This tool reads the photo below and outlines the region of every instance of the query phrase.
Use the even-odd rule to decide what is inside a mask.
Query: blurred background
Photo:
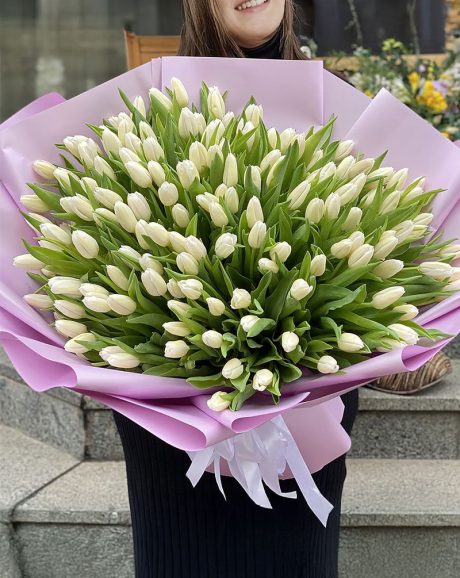
[[[131,30],[140,35],[177,35],[181,30],[181,1],[176,0],[0,0],[0,120],[7,117],[37,96],[54,90],[70,97],[121,73],[127,68],[122,29]],[[442,53],[460,28],[460,3],[456,0],[296,0],[301,18],[299,25],[299,34],[304,45],[314,40],[313,48],[319,56],[339,51],[351,53],[355,46],[361,46],[376,54],[386,38],[397,38],[412,50],[424,53]]]

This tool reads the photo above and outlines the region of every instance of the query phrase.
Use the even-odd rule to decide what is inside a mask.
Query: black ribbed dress
[[[281,498],[268,491],[273,510],[264,509],[254,504],[235,480],[227,477],[223,479],[227,502],[220,493],[212,474],[206,473],[194,489],[185,475],[190,463],[187,454],[168,445],[120,414],[113,412],[125,454],[133,532],[136,578],[338,578],[338,549],[341,497],[346,473],[345,456],[334,461],[313,476],[320,491],[334,506],[325,529],[317,519],[301,497],[296,500]],[[343,426],[350,433],[357,412],[358,394],[356,390],[342,397],[345,404]],[[273,39],[259,48],[245,51],[248,58],[280,58],[278,34]],[[283,491],[297,489],[294,479],[281,482]]]

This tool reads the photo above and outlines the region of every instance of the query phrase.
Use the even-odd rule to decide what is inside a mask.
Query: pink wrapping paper
[[[174,75],[183,80],[192,97],[196,95],[202,80],[229,91],[229,107],[238,113],[253,93],[263,107],[267,122],[281,129],[290,126],[300,130],[326,122],[333,114],[339,116],[334,130],[336,138],[354,138],[357,150],[367,155],[379,155],[386,147],[390,150],[386,163],[399,168],[407,166],[413,176],[425,174],[430,185],[446,187],[436,206],[437,222],[451,235],[459,223],[460,149],[440,136],[421,119],[384,91],[372,101],[323,69],[319,62],[250,61],[227,59],[191,59],[174,57],[154,61],[61,104],[57,95],[42,98],[0,127],[0,192],[8,219],[1,231],[0,255],[4,274],[1,279],[0,340],[19,372],[34,390],[40,391],[59,386],[73,388],[117,410],[167,442],[184,450],[195,451],[256,427],[282,413],[311,471],[316,471],[349,449],[350,441],[340,424],[344,407],[338,395],[382,375],[416,369],[446,343],[436,344],[432,348],[410,347],[374,357],[349,369],[342,375],[317,377],[308,375],[285,387],[280,404],[273,407],[270,397],[262,395],[254,398],[238,412],[212,413],[205,403],[209,396],[180,379],[154,377],[95,367],[63,351],[61,337],[47,325],[46,320],[23,301],[22,295],[31,290],[31,282],[24,273],[11,265],[12,257],[22,252],[18,237],[32,238],[30,231],[18,211],[19,196],[29,191],[25,182],[38,179],[32,171],[32,162],[38,158],[57,160],[55,143],[72,134],[88,134],[85,123],[97,123],[122,109],[118,88],[122,89],[131,97],[146,93],[152,85],[162,89]],[[460,296],[456,295],[426,312],[424,322],[452,334],[457,334],[460,320]]]

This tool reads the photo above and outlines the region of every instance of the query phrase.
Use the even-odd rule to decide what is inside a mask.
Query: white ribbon
[[[270,421],[248,432],[243,433],[197,452],[188,452],[192,462],[186,474],[193,486],[197,484],[209,466],[213,464],[216,483],[225,498],[222,483],[220,465],[222,459],[227,462],[231,473],[254,502],[262,507],[272,508],[263,483],[279,496],[292,499],[297,498],[297,492],[282,492],[280,485],[280,475],[289,467],[308,505],[325,527],[329,514],[333,508],[332,504],[321,495],[295,441],[282,417],[278,416]]]

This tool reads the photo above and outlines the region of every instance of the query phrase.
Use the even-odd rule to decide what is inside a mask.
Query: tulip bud
[[[126,163],[125,167],[130,177],[135,184],[142,188],[147,188],[152,186],[152,177],[147,169],[140,164],[132,161]]]
[[[287,198],[289,202],[289,208],[294,211],[300,209],[305,201],[307,197],[311,187],[310,183],[305,182],[307,181],[303,181],[293,189],[289,194]],[[340,210],[340,204],[339,207]]]
[[[287,331],[282,334],[281,339],[281,344],[283,349],[287,354],[295,350],[299,343],[299,337],[293,332]]]
[[[70,174],[73,174],[69,170],[59,167],[55,169],[53,174],[58,183],[64,191],[70,193],[72,189],[71,187]]]
[[[319,180],[320,182],[329,178],[335,175],[336,169],[336,165],[331,161],[325,165],[321,168],[319,173],[320,177]]]
[[[78,253],[85,258],[90,259],[96,258],[99,252],[99,246],[96,240],[86,232],[78,230],[73,231],[71,236],[73,244]]]
[[[205,258],[207,254],[206,248],[204,244],[201,240],[194,236],[189,235],[186,239],[185,250],[192,255],[198,260]]]
[[[143,141],[151,137],[155,138],[156,140],[156,136],[151,125],[144,121],[139,122],[139,135]]]
[[[296,131],[292,128],[288,128],[284,130],[283,130],[280,135],[280,140],[281,146],[280,146],[282,154],[286,154],[285,153],[291,144],[294,139],[296,135]]]
[[[229,233],[224,233],[218,237],[215,243],[215,253],[218,258],[223,259],[227,258],[229,256],[234,252],[237,241],[237,236],[233,234]]]
[[[350,155],[352,151],[354,146],[354,142],[351,140],[346,140],[340,142],[336,150],[335,159],[336,162],[339,162],[349,155]]]
[[[355,164],[355,157],[351,156],[347,156],[341,160],[340,164],[338,164],[336,172],[336,178],[340,180],[347,178],[350,170]]]
[[[223,183],[228,187],[237,185],[238,181],[238,169],[236,157],[231,153],[229,153],[225,160],[223,178]]]
[[[249,228],[252,229],[257,221],[264,222],[264,216],[262,207],[260,201],[257,197],[253,196],[249,201],[247,206],[246,213]]]
[[[388,307],[401,298],[405,293],[405,288],[400,286],[395,286],[380,291],[375,294],[374,295],[370,304],[376,309],[382,310]]]
[[[165,347],[165,351],[164,355],[168,358],[179,359],[185,356],[188,352],[190,348],[185,341],[181,340],[177,340],[175,341],[170,341],[166,342]]]
[[[171,88],[173,93],[180,108],[188,107],[189,98],[188,94],[182,82],[176,77],[171,77]]]
[[[80,280],[72,277],[56,276],[48,280],[49,288],[53,294],[61,295],[73,298],[77,298],[81,296],[80,289],[81,285],[82,285]]]
[[[362,210],[357,207],[352,207],[349,212],[346,219],[342,225],[342,230],[347,231],[352,231],[356,229],[359,225],[362,217]]]
[[[258,220],[251,229],[248,238],[248,243],[250,247],[254,249],[258,249],[262,247],[265,242],[266,237],[267,233],[267,227],[265,223]]]
[[[273,149],[275,150],[270,151],[263,159],[260,164],[260,166],[261,172],[265,171],[265,169],[273,167],[274,164],[280,159],[281,155],[281,151],[277,149]]]
[[[226,192],[224,198],[225,204],[229,211],[234,214],[238,212],[239,206],[239,200],[237,192],[234,187],[229,187]]]
[[[436,280],[441,281],[445,280],[449,278],[453,275],[454,271],[453,267],[447,263],[439,262],[425,262],[420,264],[418,268],[421,273],[430,277]]]
[[[167,303],[168,308],[174,313],[178,316],[186,317],[190,315],[191,307],[186,303],[181,302],[176,300],[169,300]]]
[[[366,158],[356,162],[353,167],[349,170],[348,178],[351,179],[360,174],[365,174],[369,173],[375,163],[375,159],[370,158]]]
[[[181,204],[175,204],[172,209],[172,215],[174,220],[178,227],[185,229],[188,225],[190,221],[190,216],[188,210]]]
[[[186,252],[186,238],[182,234],[175,231],[169,232],[169,243],[173,250],[177,253]]]
[[[156,161],[148,161],[148,170],[156,187],[159,187],[166,179],[165,172],[161,165]]]
[[[135,312],[137,308],[137,303],[132,299],[129,296],[116,294],[113,294],[108,296],[108,304],[112,311],[120,315],[125,316],[129,315]]]
[[[225,379],[234,380],[241,376],[244,371],[244,366],[238,358],[232,358],[223,366],[222,370],[222,374]]]
[[[382,215],[386,214],[394,210],[398,207],[401,197],[401,190],[396,190],[386,197],[382,203],[379,210],[379,214]]]
[[[106,346],[99,351],[99,356],[105,361],[107,361],[109,355],[113,355],[119,353],[123,353],[123,349],[120,348],[122,347],[116,346]]]
[[[234,289],[230,305],[232,309],[239,309],[248,308],[251,304],[252,299],[250,293],[246,290],[236,288],[238,289]]]
[[[127,291],[129,286],[129,280],[120,268],[113,265],[107,265],[107,274],[114,284],[118,287],[124,291]]]
[[[121,141],[117,135],[111,130],[106,127],[103,131],[101,138],[105,151],[109,154],[118,155],[120,150],[123,146]]]
[[[130,207],[126,204],[122,202],[116,202],[114,208],[114,212],[118,222],[124,230],[130,233],[134,233],[137,224],[137,220],[133,212]]]
[[[209,212],[210,211],[210,207],[212,203],[218,203],[218,200],[216,196],[211,194],[212,193],[205,192],[207,193],[197,195],[195,199],[201,208],[202,207],[205,211]]]
[[[415,330],[403,324],[397,323],[388,326],[388,329],[395,333],[399,339],[407,345],[415,345],[418,341],[419,337]]]
[[[200,179],[198,171],[195,165],[192,161],[188,160],[184,160],[179,162],[176,167],[177,173],[181,184],[185,190],[189,190],[189,189],[195,181]]]
[[[340,369],[339,365],[334,357],[328,355],[324,355],[318,360],[317,364],[317,368],[320,373],[325,374],[332,374],[337,373]]]
[[[273,164],[267,176],[266,181],[267,187],[271,186],[273,181],[278,177],[278,174],[281,169],[282,164],[283,164],[286,157],[284,155],[280,157],[279,157],[277,161]]]
[[[398,246],[398,239],[395,235],[390,235],[386,237],[381,239],[375,246],[374,257],[379,260],[387,259],[385,258],[392,253],[394,249]]]
[[[199,133],[199,126],[198,121],[193,112],[188,108],[184,106],[181,111],[179,118],[178,125],[179,134],[182,139],[187,140],[191,137],[196,138]]]
[[[311,262],[310,269],[310,274],[316,277],[322,276],[325,273],[327,261],[325,254],[319,254],[314,257]]]
[[[270,250],[270,258],[275,262],[277,257],[282,263],[286,262],[290,255],[292,250],[292,248],[289,243],[285,242],[280,242],[273,246]]]
[[[83,333],[69,340],[65,343],[64,348],[67,352],[72,353],[78,355],[82,355],[88,352],[89,350],[88,348],[80,343],[78,342],[92,342],[96,341],[96,337],[91,333]]]
[[[158,188],[158,193],[160,201],[166,206],[172,206],[178,201],[179,195],[177,187],[173,183],[165,182]]]
[[[143,150],[143,144],[140,138],[132,132],[126,134],[125,139],[125,147],[129,149],[137,155],[142,154]],[[156,146],[160,146],[155,139],[152,140],[158,145]],[[152,160],[158,160],[157,158]]]
[[[210,87],[207,99],[208,110],[213,117],[218,119],[222,119],[225,114],[225,105],[224,100],[218,88],[216,87]]]
[[[207,152],[207,166],[211,167],[212,163],[217,155],[223,163],[223,158],[222,149],[220,145],[218,144],[217,144],[210,146]]]
[[[162,247],[166,247],[169,243],[170,240],[168,231],[166,230],[164,226],[159,223],[152,222],[148,224],[148,234],[151,239],[158,245]]]
[[[417,226],[429,226],[433,220],[434,216],[432,213],[420,213],[418,216],[413,219],[414,224]]]
[[[172,279],[170,279],[167,284],[167,288],[169,293],[173,298],[178,299],[184,298],[185,296],[179,287],[179,286],[176,280]]]
[[[151,215],[151,210],[149,205],[146,199],[140,192],[135,192],[128,194],[127,199],[127,203],[130,208],[137,219],[148,221]]]
[[[259,271],[263,274],[270,272],[275,274],[279,272],[279,267],[275,262],[270,259],[266,258],[263,258],[259,259],[258,264]]]
[[[400,260],[394,259],[389,259],[391,260],[384,261],[377,266],[373,269],[373,273],[379,277],[383,279],[387,279],[392,277],[401,271],[404,267],[404,262]]]
[[[114,171],[107,161],[106,161],[98,155],[94,160],[94,170],[101,175],[106,175],[112,180],[117,181],[116,176]]]
[[[353,241],[349,239],[345,239],[336,243],[331,246],[331,252],[332,256],[338,259],[342,259],[347,257],[350,255],[353,245]]]
[[[118,252],[122,255],[137,262],[138,262],[141,257],[140,253],[131,247],[130,246],[122,245],[119,250]]]
[[[30,306],[40,310],[44,310],[49,308],[53,306],[53,301],[48,295],[44,294],[28,294],[24,295],[24,299]]]
[[[156,137],[149,137],[143,141],[142,145],[142,149],[145,157],[147,161],[151,161],[156,162],[163,160],[165,158],[165,154],[163,149],[156,139]]]
[[[341,200],[339,196],[335,193],[331,193],[326,199],[325,204],[325,212],[328,219],[333,220],[337,219],[340,213],[341,205]]]
[[[83,299],[83,304],[84,302],[85,307],[92,311],[99,313],[106,313],[111,310],[110,306],[108,302],[108,297],[98,294],[91,293],[86,295]]]
[[[206,147],[209,147],[213,144],[219,143],[222,138],[225,131],[225,127],[223,123],[220,119],[215,119],[206,126],[202,137],[202,141]]]
[[[109,209],[112,210],[117,202],[123,202],[122,197],[113,191],[109,189],[101,188],[102,187],[97,187],[94,192],[96,200]]]
[[[208,166],[208,152],[205,146],[199,141],[196,141],[191,144],[189,151],[189,158],[195,165],[199,173],[202,173],[203,169]]]
[[[149,268],[153,269],[156,272],[161,275],[163,274],[163,267],[160,262],[153,258],[151,254],[145,252],[139,259],[139,264],[144,271]]]
[[[218,202],[214,202],[209,204],[209,211],[211,219],[215,226],[220,227],[225,227],[228,223],[228,218],[222,206]]]
[[[141,364],[141,361],[133,355],[124,351],[119,353],[115,353],[108,356],[106,361],[110,366],[122,369],[131,369],[137,367]]]
[[[273,381],[274,375],[270,370],[266,369],[262,369],[257,371],[254,375],[252,386],[257,391],[263,391],[267,389],[271,385]]]
[[[374,247],[368,244],[363,244],[352,252],[348,260],[348,266],[351,268],[361,267],[367,265],[371,260],[374,254]]]
[[[387,186],[389,188],[395,187],[396,189],[400,189],[404,188],[408,175],[408,168],[404,168],[397,171],[392,175],[388,181]]]
[[[165,107],[167,111],[171,111],[172,107],[172,103],[170,99],[165,95],[159,89],[155,87],[152,87],[149,91],[149,95],[151,99],[152,99],[154,103],[158,103]]]
[[[208,330],[202,334],[202,340],[205,345],[214,349],[218,349],[222,346],[223,342],[223,338],[222,334],[216,331],[212,330]]]
[[[52,180],[54,176],[54,171],[56,170],[56,166],[46,161],[40,160],[36,160],[33,164],[34,171],[40,176],[48,180]]]
[[[94,211],[92,206],[88,199],[82,195],[78,194],[71,197],[63,197],[60,199],[60,203],[65,212],[72,213],[81,219],[87,221],[94,221]]]
[[[243,316],[240,320],[240,324],[244,332],[247,333],[251,330],[254,325],[259,321],[259,317],[255,315],[245,315],[247,316]]]
[[[18,268],[28,270],[39,270],[43,268],[45,264],[36,258],[29,254],[23,254],[25,255],[20,255],[14,258],[13,265]]]
[[[120,159],[125,165],[129,162],[134,162],[138,163],[142,162],[142,161],[138,154],[137,154],[130,149],[126,147],[123,147],[119,149],[119,155]]]
[[[364,344],[361,338],[357,335],[353,333],[348,333],[346,332],[341,334],[340,338],[338,340],[338,348],[342,351],[351,353],[360,351],[364,348]]]
[[[56,241],[65,245],[69,245],[72,243],[72,239],[70,233],[63,228],[59,226],[52,223],[47,223],[40,225],[40,231],[45,238],[50,241]]]
[[[20,201],[23,206],[30,211],[36,212],[38,213],[50,211],[50,207],[45,203],[35,194],[28,194],[20,196]]]
[[[156,271],[154,269],[148,268],[141,275],[141,280],[148,294],[155,297],[163,296],[167,291],[167,286],[165,281],[161,275]]]
[[[449,283],[444,287],[444,291],[451,292],[455,292],[460,291],[460,280],[458,279],[454,280]]]
[[[305,214],[305,218],[312,223],[316,224],[320,222],[324,215],[325,209],[325,204],[323,200],[319,198],[314,198],[308,203]]]
[[[197,260],[191,255],[185,252],[182,252],[177,255],[176,260],[176,264],[180,271],[185,274],[192,275],[198,275],[199,269],[199,264]]]
[[[84,296],[92,294],[101,296],[107,298],[109,295],[109,291],[103,287],[96,284],[88,283],[82,283],[79,288],[79,293]]]
[[[167,322],[163,324],[163,328],[172,335],[180,337],[185,337],[191,334],[191,332],[183,322],[179,321],[175,322]]]
[[[145,249],[149,249],[149,244],[146,240],[146,237],[149,238],[149,225],[146,221],[142,219],[136,222],[134,232],[136,236],[138,242],[141,248]]]
[[[185,297],[192,300],[196,300],[200,298],[203,291],[203,285],[199,280],[195,279],[188,279],[184,280],[180,280],[178,283],[179,288]]]
[[[54,301],[54,305],[55,309],[65,316],[71,319],[80,319],[86,316],[86,312],[84,308],[79,304],[70,302],[70,301],[58,299]]]
[[[399,224],[394,227],[395,234],[398,240],[398,244],[401,244],[408,240],[411,236],[413,232],[414,228],[414,221],[408,220]]]
[[[220,391],[215,393],[207,400],[207,404],[210,409],[216,412],[222,412],[230,406],[230,401],[225,398],[226,393]]]
[[[74,338],[84,333],[87,333],[87,329],[86,325],[76,321],[64,320],[57,320],[55,323],[55,327],[58,332],[62,335],[69,338]]]
[[[402,314],[400,321],[408,321],[413,319],[417,317],[419,313],[418,308],[411,304],[400,305],[395,307],[393,310],[394,311]]]
[[[290,297],[298,301],[302,300],[306,297],[312,292],[313,288],[305,280],[301,279],[296,279],[292,284],[290,291]]]

